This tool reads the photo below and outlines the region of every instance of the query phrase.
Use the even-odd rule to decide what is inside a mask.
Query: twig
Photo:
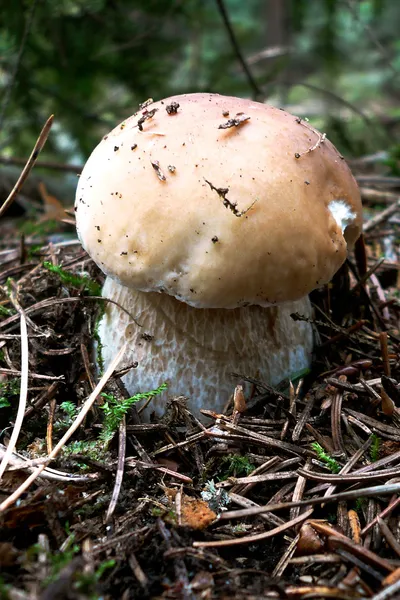
[[[108,524],[115,510],[118,500],[121,489],[123,479],[125,462],[126,446],[126,419],[124,415],[120,423],[119,428],[119,435],[118,458],[117,471],[112,496],[107,512],[105,522]]]
[[[392,532],[389,527],[383,519],[379,515],[375,518],[377,518],[377,522],[381,531],[382,535],[385,537],[387,542],[394,551],[400,558],[400,545]]]
[[[277,578],[281,577],[284,571],[292,559],[292,557],[297,548],[297,545],[300,538],[299,533],[292,541],[287,549],[280,559],[275,568],[272,574],[272,578]]]
[[[253,501],[231,491],[229,493],[229,498],[234,502],[243,508],[255,507],[259,507],[260,505]],[[276,526],[281,525],[285,522],[282,518],[272,513],[260,514],[260,518],[268,522],[268,523]]]
[[[347,454],[345,446],[341,429],[341,417],[342,411],[343,393],[339,390],[335,392],[332,400],[331,411],[331,416],[332,438],[334,450],[335,452],[339,452],[344,458]],[[338,379],[344,381],[348,378],[342,375]]]
[[[338,473],[339,475],[343,475],[349,473],[354,466],[360,459],[366,451],[371,445],[372,441],[372,437],[369,437],[367,441],[363,445],[362,447],[358,449],[355,453]],[[330,485],[325,493],[325,498],[333,494],[336,488],[336,485]]]
[[[363,229],[365,233],[372,230],[386,220],[400,209],[400,198],[398,198],[397,201],[393,202],[390,206],[372,218],[365,224]]]
[[[40,161],[38,160],[36,164],[36,169],[42,168],[43,169],[64,171],[65,172],[70,172],[79,175],[82,170],[82,165],[69,164],[65,164],[46,161]],[[0,156],[0,164],[13,165],[24,166],[27,161],[26,159],[13,157]]]
[[[57,404],[55,398],[52,398],[49,404],[49,409],[47,429],[46,437],[47,449],[47,454],[51,453],[53,446],[53,438],[52,440],[53,432],[53,425],[56,408]]]
[[[373,596],[371,600],[395,600],[397,596],[398,598],[398,594],[400,591],[400,580],[398,580],[398,581],[387,587],[378,593]]]
[[[361,497],[375,497],[400,493],[400,483],[389,483],[385,485],[380,485],[334,494],[328,498],[324,497],[312,498],[305,500],[294,502],[287,502],[275,504],[269,504],[264,506],[234,511],[229,511],[222,513],[219,517],[220,520],[227,520],[235,518],[241,518],[258,515],[268,512],[273,512],[277,510],[289,509],[298,506],[307,506],[314,505],[341,500],[353,499]]]
[[[128,457],[125,461],[127,465],[140,468],[151,469],[161,473],[169,475],[179,480],[189,484],[193,483],[193,480],[189,477],[180,473],[171,470],[165,467],[160,466],[159,467],[157,463],[153,464],[138,460],[132,457]]]
[[[27,16],[23,33],[20,45],[13,69],[4,94],[0,112],[0,132],[3,128],[3,124],[5,116],[9,103],[22,57],[28,36],[32,27],[34,15],[37,3],[37,0],[34,0],[31,5]]]
[[[243,69],[248,81],[250,86],[253,90],[254,98],[262,97],[263,93],[261,89],[255,80],[243,56],[238,43],[230,21],[229,16],[227,11],[223,0],[216,0],[217,6],[224,24],[231,42],[233,49]]]
[[[132,551],[131,553],[128,560],[129,565],[137,580],[142,587],[142,588],[146,589],[148,585],[148,579],[137,560],[136,556]]]
[[[21,343],[21,377],[19,403],[17,415],[12,434],[7,448],[0,465],[0,481],[7,466],[11,456],[15,448],[23,422],[27,402],[28,386],[28,373],[29,369],[28,354],[28,338],[26,320],[24,314],[21,312],[20,317]]]
[[[51,480],[71,483],[92,481],[98,479],[98,475],[92,473],[84,476],[67,473],[46,467],[40,476],[41,478]],[[12,456],[8,463],[7,472],[12,472],[26,470],[32,472],[37,466],[48,462],[46,457],[29,460],[16,452],[13,452]],[[4,456],[7,448],[2,444],[0,444],[0,457]]]
[[[65,375],[56,376],[52,376],[44,375],[33,373],[29,373],[29,378],[34,379],[38,379],[50,381],[61,381],[65,379]],[[12,376],[21,376],[22,372],[18,370],[14,369],[0,368],[0,374],[2,374]]]
[[[24,309],[26,315],[30,314],[42,309],[59,304],[75,302],[98,301],[114,304],[122,311],[129,316],[132,321],[139,327],[142,327],[137,321],[134,316],[117,302],[113,300],[100,296],[82,296],[78,297],[70,297],[60,298],[54,297],[43,300],[31,306]],[[0,323],[0,330],[15,322],[18,321],[18,315],[12,315]]]
[[[57,444],[47,458],[47,463],[57,456],[59,452],[83,421],[100,393],[122,358],[126,350],[126,343],[120,350],[103,375],[95,389],[89,397],[71,426]],[[5,500],[0,505],[0,513],[10,507],[30,486],[46,467],[46,463],[40,466]]]
[[[391,369],[389,359],[389,353],[387,337],[387,332],[381,332],[379,335],[380,344],[382,357],[382,361],[384,373],[387,377],[390,377],[391,373]]]
[[[289,521],[273,529],[263,533],[234,539],[205,542],[194,542],[193,547],[222,547],[252,543],[272,537],[281,533],[297,525],[307,519],[312,513],[314,509],[309,509],[309,510],[296,518]]]
[[[47,120],[40,134],[29,158],[16,183],[8,197],[0,208],[0,218],[16,198],[34,165],[47,140],[51,127],[53,123],[54,115],[51,115]]]
[[[399,72],[394,65],[392,61],[391,57],[389,53],[386,49],[381,43],[375,33],[373,29],[364,22],[362,20],[360,17],[360,11],[359,4],[354,2],[351,0],[344,0],[349,10],[353,17],[363,28],[370,40],[375,46],[378,50],[384,59],[385,63],[389,67],[396,79],[399,77]]]
[[[378,515],[370,522],[367,524],[361,532],[362,536],[366,535],[371,528],[375,526],[378,522],[378,518],[382,519],[389,516],[400,504],[400,498],[397,498],[392,502]]]

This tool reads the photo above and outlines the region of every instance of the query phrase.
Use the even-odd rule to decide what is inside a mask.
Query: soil
[[[170,398],[164,418],[141,423],[140,405],[129,402],[118,371],[108,377],[101,394],[93,393],[101,375],[94,363],[97,322],[106,303],[98,294],[104,277],[75,239],[71,222],[42,222],[28,230],[26,214],[0,220],[0,458],[4,459],[19,413],[24,415],[16,445],[0,483],[0,598],[21,599],[206,599],[307,599],[400,598],[400,383],[399,218],[395,211],[383,213],[398,197],[381,182],[364,194],[368,224],[364,238],[330,285],[313,293],[317,347],[310,373],[272,389],[267,382],[251,380],[253,391],[237,413],[231,405],[222,416],[212,412],[212,406],[203,407],[209,424],[203,425],[187,410],[185,398]],[[79,427],[68,437],[51,462],[45,460],[90,402],[91,406]],[[123,403],[124,407],[105,441],[103,433],[110,425],[107,415]],[[34,471],[38,474],[24,491],[18,489]],[[28,338],[28,362],[20,358]],[[28,390],[24,395],[23,382],[27,371]],[[241,379],[232,377],[232,393]]]

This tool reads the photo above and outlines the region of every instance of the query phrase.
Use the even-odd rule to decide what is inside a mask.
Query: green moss
[[[79,276],[64,270],[59,266],[53,264],[47,261],[42,264],[46,269],[55,274],[59,277],[63,284],[70,286],[74,288],[82,288],[87,291],[90,295],[97,296],[101,295],[101,286],[96,282],[91,279],[85,275]]]
[[[375,434],[371,435],[372,441],[370,449],[370,457],[372,462],[376,462],[379,458],[380,452],[380,445],[381,441],[379,437]]]
[[[335,474],[339,473],[341,468],[338,462],[327,453],[326,452],[319,443],[315,442],[311,444],[313,449],[316,453],[320,461],[326,464],[331,471]]]
[[[89,441],[73,441],[62,449],[63,456],[72,456],[77,454],[85,456],[93,460],[100,461],[105,459],[106,448],[97,440],[93,440]],[[86,469],[86,465],[79,465],[81,468]]]
[[[16,312],[14,309],[8,308],[2,305],[0,305],[0,317],[4,316],[5,317],[12,316]]]
[[[14,397],[19,396],[20,386],[20,379],[14,378],[1,383],[0,384],[0,408],[7,408],[11,406],[11,401]]]
[[[122,400],[116,399],[113,395],[104,393],[101,395],[107,401],[100,407],[104,412],[105,416],[103,424],[103,430],[99,438],[106,443],[110,442],[124,416],[132,406],[141,400],[150,398],[160,394],[167,389],[167,384],[164,383],[156,389],[149,392],[139,393],[127,399]]]
[[[11,590],[11,586],[5,583],[1,576],[0,577],[0,600],[9,600],[10,598],[9,591]]]
[[[58,574],[65,566],[71,562],[75,555],[79,553],[80,549],[79,545],[75,542],[75,538],[74,534],[71,534],[68,539],[67,544],[62,552],[47,553],[47,559],[50,569],[50,574],[44,582],[45,587],[57,578]],[[38,560],[39,556],[43,555],[43,548],[40,547],[38,543],[28,548],[27,555],[28,560],[33,562]]]
[[[225,480],[232,476],[236,477],[247,476],[255,469],[254,465],[251,463],[247,457],[237,454],[230,454],[223,457],[221,461],[221,466],[219,470],[223,473],[217,478],[221,481]]]
[[[76,572],[71,582],[73,590],[78,591],[90,600],[98,600],[100,597],[97,592],[97,585],[106,571],[115,566],[116,562],[114,559],[107,559],[99,564],[93,573],[88,573],[81,571]],[[48,552],[46,557],[50,570],[50,574],[42,584],[46,587],[56,580],[61,570],[69,564],[81,551],[80,545],[76,542],[74,533],[69,534],[66,546],[62,552]],[[28,561],[37,562],[43,554],[43,548],[36,544],[28,549],[27,554]],[[0,586],[0,594],[3,592]],[[2,597],[7,598],[7,596]]]
[[[48,220],[41,222],[30,220],[26,220],[20,225],[19,230],[20,233],[29,236],[45,236],[56,232],[60,230],[60,222],[53,220]]]
[[[357,498],[355,502],[355,512],[356,510],[357,514],[362,515],[363,513],[363,511],[366,507],[367,503],[367,499],[364,497],[359,497],[361,498]]]
[[[70,401],[66,401],[60,404],[60,408],[72,421],[76,417],[78,413],[78,409],[74,403]]]

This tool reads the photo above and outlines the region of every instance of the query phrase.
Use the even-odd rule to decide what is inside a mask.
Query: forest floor
[[[399,255],[400,222],[398,196],[391,177],[367,174],[361,162],[352,166],[358,174],[366,209],[365,240],[328,287],[313,294],[317,350],[311,371],[302,378],[274,389],[265,382],[251,380],[254,390],[243,411],[218,415],[205,405],[206,427],[188,412],[183,398],[170,398],[164,418],[142,424],[139,404],[128,400],[118,372],[104,374],[101,391],[91,351],[104,301],[99,297],[103,276],[75,239],[70,216],[55,224],[40,207],[34,219],[22,215],[0,220],[0,460],[6,468],[0,482],[0,598],[17,599],[214,599],[386,599],[400,598],[400,295]],[[11,442],[19,429],[15,451],[7,452]]]

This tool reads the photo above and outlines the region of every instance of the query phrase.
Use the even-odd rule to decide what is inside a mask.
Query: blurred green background
[[[0,0],[0,158],[27,158],[40,130],[49,114],[54,113],[56,121],[41,159],[61,163],[82,164],[98,141],[108,130],[136,110],[139,103],[150,97],[156,99],[183,92],[206,91],[252,97],[285,107],[321,128],[348,158],[380,151],[393,173],[398,167],[400,116],[399,98],[400,46],[399,36],[400,0],[223,0]],[[229,20],[237,45],[235,50],[225,18]],[[251,79],[244,71],[238,52],[251,72]]]

